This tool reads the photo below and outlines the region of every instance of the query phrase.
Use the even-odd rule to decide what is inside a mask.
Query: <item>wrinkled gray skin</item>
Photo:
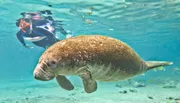
[[[65,76],[70,75],[76,75],[82,78],[85,91],[89,93],[95,92],[97,88],[97,84],[96,80],[99,81],[109,82],[114,81],[118,81],[131,78],[140,74],[144,73],[148,70],[160,66],[171,65],[171,62],[146,62],[142,59],[140,57],[133,49],[126,44],[119,40],[109,37],[98,35],[91,35],[87,36],[79,36],[60,41],[55,44],[46,50],[41,57],[34,71],[34,76],[37,80],[46,81],[56,78],[59,85],[63,88],[67,90],[73,90],[74,86],[71,83]]]

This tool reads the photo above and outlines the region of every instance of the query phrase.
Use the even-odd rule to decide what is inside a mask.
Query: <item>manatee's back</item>
[[[130,74],[136,74],[142,71],[143,63],[144,63],[142,59],[137,55],[133,49],[126,44],[119,40],[109,37],[98,35],[89,35],[87,36],[79,36],[60,41],[55,44],[48,49],[45,53],[53,52],[51,56],[55,56],[59,58],[61,61],[62,62],[67,64],[68,65],[72,65],[76,64],[82,65],[82,64],[86,65],[87,63],[90,64],[96,63],[97,64],[103,64],[107,67],[110,63],[113,66],[114,70],[119,69],[124,72]]]

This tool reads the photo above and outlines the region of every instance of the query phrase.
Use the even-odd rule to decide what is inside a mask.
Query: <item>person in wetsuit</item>
[[[31,42],[37,46],[45,48],[47,48],[55,43],[60,40],[56,37],[55,32],[55,28],[53,27],[57,25],[59,31],[66,36],[66,38],[73,36],[69,34],[63,29],[62,25],[58,25],[55,23],[57,22],[53,20],[51,16],[45,17],[41,16],[41,12],[38,12],[34,13],[23,13],[23,18],[22,18],[18,20],[17,19],[16,26],[20,27],[20,29],[17,33],[16,35],[18,39],[23,45],[24,46],[28,48],[32,48],[33,47],[29,46],[26,44],[24,39],[31,41]]]

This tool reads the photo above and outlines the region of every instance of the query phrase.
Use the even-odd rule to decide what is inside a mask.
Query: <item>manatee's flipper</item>
[[[68,90],[73,90],[74,88],[74,87],[68,79],[64,76],[58,75],[56,78],[56,79],[58,83],[63,89]]]
[[[96,83],[95,79],[93,79],[90,71],[88,71],[87,67],[84,67],[80,68],[80,70],[78,72],[79,75],[82,79],[84,87],[84,89],[87,93],[91,93],[97,90],[97,81]]]
[[[81,77],[83,81],[85,91],[88,93],[91,93],[97,90],[97,82],[93,79],[91,78]]]
[[[153,68],[164,66],[172,65],[173,63],[174,62],[162,61],[148,61],[146,62],[145,62],[147,66],[147,70],[149,70]]]

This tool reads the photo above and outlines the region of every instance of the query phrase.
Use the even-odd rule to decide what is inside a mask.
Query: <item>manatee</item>
[[[172,64],[172,62],[166,61],[146,61],[141,58],[130,46],[123,42],[117,39],[107,36],[105,36],[98,34],[94,35],[88,35],[78,36],[66,39],[58,42],[54,44],[45,51],[40,58],[38,63],[34,71],[34,78],[43,81],[47,81],[51,80],[55,78],[60,86],[64,89],[69,91],[74,89],[73,84],[65,76],[79,76],[82,80],[84,89],[87,93],[91,93],[97,91],[97,81],[102,82],[112,82],[124,80],[143,74],[149,70],[161,66],[167,66]]]

